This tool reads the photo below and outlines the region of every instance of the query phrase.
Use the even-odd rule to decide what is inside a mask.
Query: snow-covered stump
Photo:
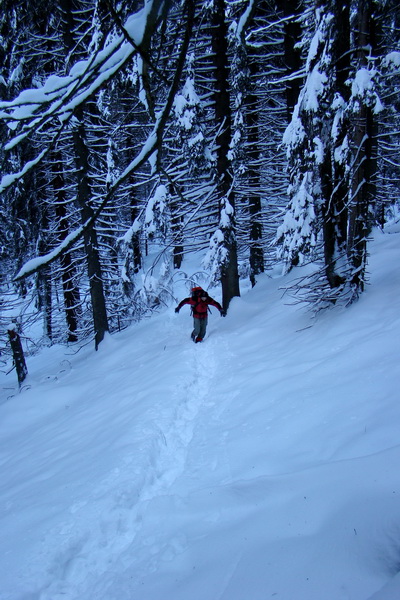
[[[11,347],[15,366],[17,372],[18,382],[20,386],[24,380],[28,373],[20,337],[16,330],[16,326],[12,324],[8,328],[7,332],[9,337]]]

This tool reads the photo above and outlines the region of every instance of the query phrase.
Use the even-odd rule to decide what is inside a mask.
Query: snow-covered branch
[[[22,125],[22,130],[6,145],[5,149],[11,149],[28,136],[33,131],[38,131],[51,122],[55,122],[54,128],[56,132],[73,115],[74,111],[111,79],[130,59],[140,45],[148,30],[154,28],[154,23],[166,0],[147,0],[143,9],[132,15],[128,18],[124,26],[125,31],[129,33],[129,41],[124,35],[111,39],[103,49],[83,60],[77,62],[66,76],[52,75],[45,81],[44,85],[38,88],[25,90],[13,101],[0,102],[0,118],[7,122],[8,127],[13,130],[18,130]],[[42,151],[28,166],[19,173],[6,175],[1,179],[0,192],[19,179],[42,159],[46,152]],[[54,140],[54,134],[51,141],[50,145]]]
[[[33,259],[24,265],[16,276],[16,280],[26,277],[53,262],[76,244],[76,243],[95,222],[113,197],[120,186],[126,181],[129,176],[144,164],[148,160],[155,164],[158,149],[160,148],[166,123],[171,110],[180,79],[191,34],[193,22],[194,6],[193,0],[187,0],[186,4],[188,14],[184,38],[176,66],[173,80],[163,108],[159,113],[153,129],[139,153],[118,178],[116,178],[109,190],[91,217],[83,225],[73,232],[56,248],[44,256]]]

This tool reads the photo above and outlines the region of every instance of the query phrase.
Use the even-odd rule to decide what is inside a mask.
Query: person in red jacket
[[[216,307],[220,312],[221,316],[225,316],[225,312],[219,303],[210,297],[207,292],[200,287],[195,287],[191,289],[192,293],[191,297],[186,298],[181,301],[175,310],[177,314],[184,304],[189,304],[192,308],[192,312],[194,320],[194,328],[190,338],[196,343],[201,342],[205,336],[208,319],[208,309],[210,305]]]

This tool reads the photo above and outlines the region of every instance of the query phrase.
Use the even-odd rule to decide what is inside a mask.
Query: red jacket
[[[182,300],[177,307],[178,311],[183,305],[188,304],[192,306],[192,310],[194,318],[203,319],[207,317],[208,311],[208,306],[210,305],[216,307],[221,313],[222,309],[220,304],[209,296],[208,295],[204,302],[201,298],[195,299],[189,297]]]

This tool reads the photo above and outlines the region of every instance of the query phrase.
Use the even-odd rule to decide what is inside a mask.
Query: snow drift
[[[209,320],[208,336],[202,345],[190,342],[191,319],[187,310],[175,315],[172,306],[163,313],[104,340],[97,353],[89,346],[74,354],[73,348],[51,347],[28,361],[29,378],[19,394],[12,375],[0,375],[0,530],[0,600],[298,600],[394,600],[400,597],[400,515],[399,288],[399,235],[376,232],[370,259],[371,284],[358,302],[349,308],[326,312],[314,321],[304,308],[291,304],[280,288],[289,278],[263,276],[255,288],[232,302],[227,318],[222,320],[215,309]]]

